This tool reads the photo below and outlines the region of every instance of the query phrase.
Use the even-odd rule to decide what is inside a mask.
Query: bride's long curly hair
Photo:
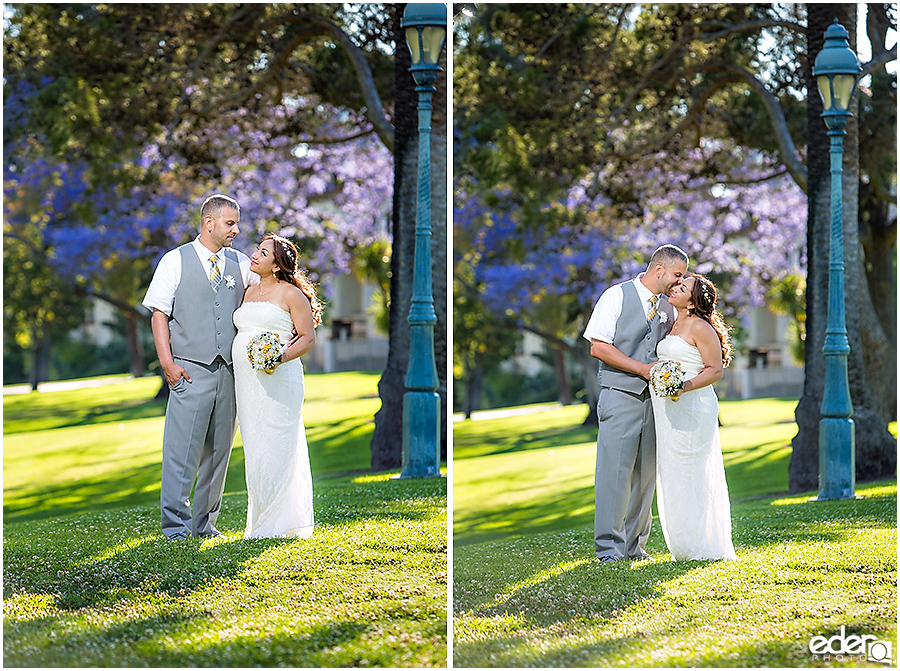
[[[289,240],[275,234],[267,234],[262,241],[273,240],[274,256],[277,278],[288,282],[299,288],[309,300],[312,311],[314,326],[321,325],[321,318],[324,306],[317,295],[315,284],[308,277],[306,271],[298,267],[299,252],[296,246]]]
[[[696,280],[693,286],[691,298],[694,306],[691,312],[711,325],[718,335],[722,347],[723,367],[727,367],[732,359],[732,348],[729,335],[730,329],[723,320],[722,316],[715,308],[717,297],[717,290],[714,284],[708,279],[700,275],[694,274],[690,276]]]

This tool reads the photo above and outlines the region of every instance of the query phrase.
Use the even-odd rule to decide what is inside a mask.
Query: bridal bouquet
[[[684,375],[679,362],[668,360],[661,360],[654,365],[651,370],[650,387],[658,397],[671,396],[678,390],[683,388],[683,383]]]
[[[279,338],[276,333],[268,332],[263,332],[251,338],[247,347],[248,356],[252,367],[256,370],[262,370],[268,373],[272,372],[277,362],[281,359],[282,353],[282,346]]]

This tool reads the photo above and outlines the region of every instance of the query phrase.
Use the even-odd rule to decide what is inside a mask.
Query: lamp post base
[[[425,477],[440,477],[440,420],[441,402],[440,395],[435,392],[410,391],[404,394],[403,405],[402,468],[400,478]]]
[[[819,427],[819,495],[816,500],[855,499],[855,426],[853,420],[848,418],[826,418],[821,419]]]

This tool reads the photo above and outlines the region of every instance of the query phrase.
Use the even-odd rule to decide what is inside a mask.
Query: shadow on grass
[[[579,645],[562,645],[539,653],[535,651],[534,641],[524,636],[505,636],[493,638],[487,642],[457,642],[454,646],[454,665],[461,668],[467,667],[466,658],[483,660],[489,653],[492,667],[533,666],[546,667],[621,666],[623,659],[646,659],[648,655],[648,640],[665,640],[668,633],[696,627],[695,615],[667,620],[664,627],[643,629],[637,634],[613,636]],[[699,654],[689,649],[660,651],[659,663],[650,666],[675,667],[737,668],[749,666],[771,668],[806,668],[835,665],[834,656],[816,656],[809,652],[808,642],[817,635],[833,636],[838,630],[838,626],[827,627],[820,623],[793,624],[791,637],[766,636],[766,625],[773,624],[761,622],[759,635],[742,640],[739,646],[729,645],[707,645],[705,651]],[[871,621],[854,619],[842,623],[847,631],[871,634],[875,631]],[[843,665],[874,665],[864,656],[842,655]],[[880,634],[889,641],[892,632],[884,630]]]
[[[589,586],[599,579],[598,588],[614,580],[621,588],[621,594],[629,595],[624,602],[614,594],[610,603],[595,611],[578,610],[579,614],[596,614],[604,617],[612,610],[636,603],[655,592],[655,585],[662,580],[669,580],[697,567],[716,562],[651,562],[600,564],[592,556],[592,528],[582,528],[541,535],[537,533],[514,541],[484,544],[459,551],[457,559],[465,566],[487,564],[491,557],[507,553],[512,542],[519,548],[529,548],[524,553],[531,561],[547,550],[530,550],[548,544],[561,549],[574,537],[575,558],[590,555],[577,566],[560,570],[559,575],[517,588],[498,605],[494,594],[487,594],[479,602],[462,605],[477,616],[495,616],[506,613],[526,613],[544,625],[561,621],[554,616],[548,621],[541,620],[543,607],[549,596],[559,591],[561,576],[568,575],[563,582],[575,582]],[[873,496],[854,500],[776,505],[759,501],[735,506],[732,511],[733,541],[738,552],[787,544],[836,544],[845,536],[834,525],[841,522],[858,533],[871,529],[883,528],[886,522],[896,526],[896,496]],[[655,517],[647,550],[652,554],[667,553],[658,519]],[[845,566],[832,562],[828,569],[853,571],[886,570],[884,566],[869,567],[852,564]],[[802,566],[806,560],[799,554],[795,563]],[[457,573],[464,581],[464,570]],[[516,603],[527,605],[516,609]],[[466,547],[455,541],[456,547]],[[534,611],[526,604],[534,604]]]
[[[493,431],[479,432],[475,445],[467,445],[465,436],[454,437],[454,459],[464,459],[492,455],[506,454],[534,450],[557,449],[564,446],[586,443],[597,443],[597,427],[583,427],[577,425],[513,434],[506,427]]]
[[[458,531],[454,531],[454,545],[459,547],[513,537],[579,528],[593,523],[594,511],[594,486],[589,486],[561,492],[550,497],[525,502],[487,511],[479,510],[467,515],[455,510],[453,522]],[[589,508],[583,512],[574,514],[570,511]]]
[[[128,507],[159,505],[161,469],[161,462],[118,471],[114,474],[105,472],[93,477],[51,486],[41,486],[37,484],[15,487],[7,487],[4,491],[3,515],[5,523],[61,517],[93,512],[101,512]],[[226,480],[226,493],[246,490],[243,452],[242,448],[235,448],[230,459]]]
[[[56,626],[53,644],[61,664],[80,665],[86,663],[82,651],[95,650],[90,666],[211,667],[297,667],[301,668],[374,666],[400,667],[397,648],[413,648],[409,666],[422,666],[416,661],[426,661],[426,666],[440,666],[446,661],[446,646],[428,646],[428,639],[446,636],[446,621],[422,622],[425,636],[386,640],[384,629],[389,627],[394,614],[391,608],[379,609],[376,604],[368,621],[337,619],[318,624],[303,626],[301,631],[269,636],[223,636],[224,640],[210,644],[173,645],[173,640],[183,640],[188,630],[215,630],[220,626],[222,615],[218,610],[196,610],[130,619],[111,626],[58,633],[58,623],[53,617],[15,623],[15,635],[18,640],[38,640]],[[28,665],[26,652],[4,661]]]
[[[53,407],[52,412],[48,414],[48,409],[38,404],[16,407],[11,410],[4,409],[4,434],[13,435],[17,433],[66,428],[113,422],[123,422],[165,416],[166,402],[142,399],[126,401],[118,401],[88,408],[74,405],[67,406],[59,405]]]

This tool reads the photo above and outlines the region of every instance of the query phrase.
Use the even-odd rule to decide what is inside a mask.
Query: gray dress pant
[[[652,519],[651,509],[655,486],[656,470],[656,442],[654,421],[649,389],[638,395],[602,386],[598,402],[598,416],[599,422],[595,479],[595,550],[598,557],[610,557],[617,559],[642,556],[650,531]]]
[[[176,358],[176,362],[184,368],[193,381],[189,384],[183,377],[170,391],[165,420],[161,485],[161,521],[163,534],[170,538],[181,535],[205,536],[215,532],[214,523],[220,511],[229,459],[237,426],[233,367],[218,356],[212,364],[207,365]],[[189,501],[196,481],[193,508]]]

